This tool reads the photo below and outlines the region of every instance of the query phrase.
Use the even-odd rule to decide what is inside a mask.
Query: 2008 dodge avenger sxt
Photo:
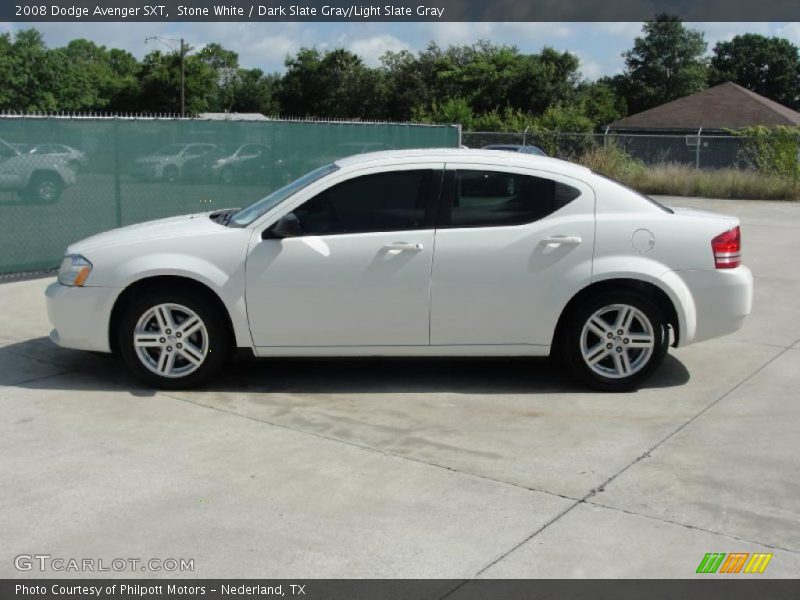
[[[740,226],[737,218],[688,209],[671,209],[578,165],[546,157],[498,151],[446,150],[403,150],[353,156],[319,168],[248,207],[156,220],[96,235],[70,246],[47,296],[53,341],[65,347],[119,353],[133,372],[155,386],[167,388],[194,386],[216,373],[236,348],[247,348],[257,356],[543,356],[557,351],[575,375],[597,389],[619,391],[637,388],[661,364],[670,343],[682,346],[737,331],[752,308],[753,279],[741,262]]]

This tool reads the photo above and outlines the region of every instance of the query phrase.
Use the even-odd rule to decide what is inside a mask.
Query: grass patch
[[[697,169],[689,165],[669,163],[648,166],[613,145],[591,149],[576,161],[597,172],[617,180],[630,187],[646,194],[738,199],[800,200],[800,184],[791,178],[778,175],[761,173],[755,170],[733,169]]]

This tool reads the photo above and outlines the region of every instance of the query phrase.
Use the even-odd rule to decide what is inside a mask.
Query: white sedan
[[[162,219],[99,234],[71,245],[47,294],[52,341],[64,347],[119,353],[133,372],[157,388],[185,388],[206,380],[220,369],[238,347],[258,356],[545,356],[557,352],[578,378],[598,389],[616,391],[636,389],[661,364],[669,345],[682,346],[737,331],[752,308],[753,278],[741,261],[740,227],[737,218],[694,210],[669,208],[578,165],[546,157],[487,150],[405,150],[358,155],[322,166],[248,207]]]

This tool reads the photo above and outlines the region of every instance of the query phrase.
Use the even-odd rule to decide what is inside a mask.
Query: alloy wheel
[[[580,345],[581,355],[586,365],[595,373],[607,378],[620,379],[629,377],[641,371],[648,363],[654,351],[656,339],[653,325],[645,314],[635,307],[627,304],[612,304],[599,309],[591,315],[584,325],[580,337]]]
[[[37,187],[37,194],[40,199],[44,201],[49,201],[53,200],[56,196],[57,192],[57,187],[54,181],[46,180],[39,183]]]
[[[133,335],[133,345],[139,361],[150,371],[162,377],[175,378],[184,377],[197,370],[204,362],[208,353],[209,337],[205,323],[195,312],[183,305],[171,303],[155,305],[146,311],[137,322]]]

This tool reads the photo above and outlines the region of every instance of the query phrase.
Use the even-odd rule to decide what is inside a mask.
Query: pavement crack
[[[478,577],[490,568],[501,561],[534,538],[551,525],[560,519],[583,502],[583,499],[576,501],[537,529],[521,541],[499,556],[475,573],[474,578]]]
[[[763,546],[770,549],[782,551],[800,555],[800,551],[761,541],[753,540],[722,532],[657,516],[641,513],[631,510],[607,505],[596,501],[586,500],[585,504],[609,510],[620,512],[628,515],[640,517],[667,524],[678,526],[693,530],[720,536],[725,537],[740,542]]]
[[[585,502],[589,498],[605,490],[608,485],[639,462],[647,458],[651,458],[652,453],[718,404],[762,371],[780,357],[791,349],[791,347],[785,347],[768,360],[717,398],[711,402],[660,440],[621,469],[612,475],[601,484],[591,491],[581,502]]]
[[[520,542],[479,570],[473,577],[477,577],[527,543],[566,515],[579,505],[584,504],[600,505],[599,503],[589,502],[591,498],[605,490],[606,486],[640,461],[650,457],[652,453],[662,445],[739,388],[763,370],[782,355],[791,350],[791,346],[785,347],[751,373],[710,403],[655,444],[602,483],[589,491],[585,496],[577,500],[571,505],[533,532]]]

